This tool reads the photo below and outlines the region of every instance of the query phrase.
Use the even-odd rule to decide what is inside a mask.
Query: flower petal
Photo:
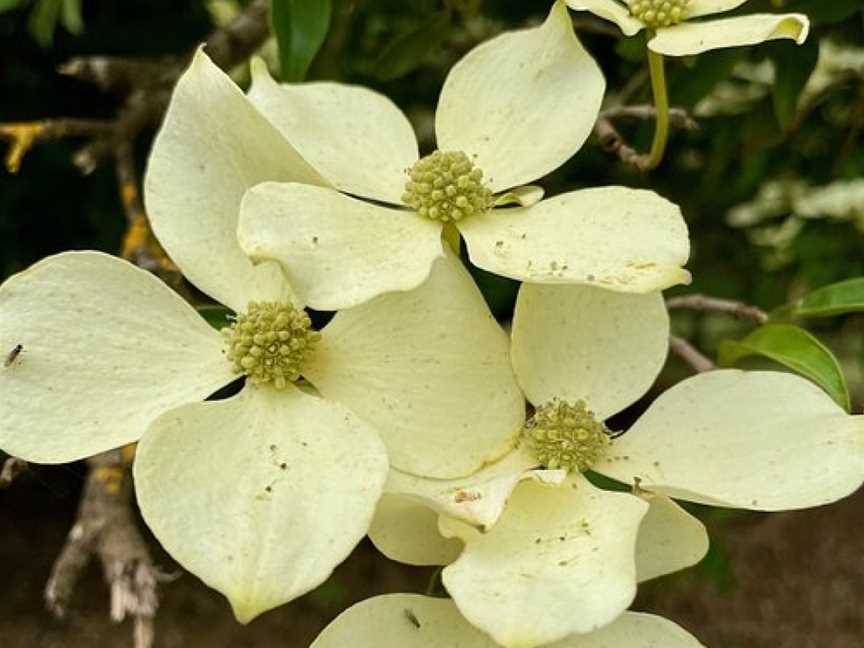
[[[379,501],[374,518],[368,532],[369,537],[377,549],[389,559],[406,564],[422,566],[445,565],[454,561],[462,551],[462,544],[459,540],[445,538],[438,532],[438,514],[426,505],[407,497],[385,494]]]
[[[690,0],[686,10],[686,19],[730,11],[746,3],[749,0]]]
[[[143,517],[165,549],[188,570],[228,597],[238,621],[246,623],[265,611],[291,600],[321,584],[365,535],[386,478],[388,463],[384,448],[374,431],[343,407],[292,388],[284,391],[249,386],[229,400],[200,403],[174,409],[156,420],[139,444],[134,467],[136,491]]]
[[[664,365],[668,351],[669,316],[660,293],[641,295],[617,293],[592,286],[550,286],[523,284],[519,291],[513,321],[511,356],[517,379],[530,402],[538,406],[556,397],[571,402],[584,400],[601,421],[624,409],[646,393]]]
[[[391,209],[354,199],[330,189],[298,184],[264,183],[248,191],[242,202],[239,235],[240,243],[248,255],[257,260],[274,259],[282,263],[288,280],[302,302],[318,310],[338,310],[358,305],[387,292],[411,290],[425,281],[436,258],[443,255],[440,224],[421,217],[411,211]]]
[[[508,191],[495,197],[494,206],[498,207],[512,205],[517,205],[523,207],[529,207],[539,202],[544,197],[544,188],[534,185],[524,185]]]
[[[685,500],[722,506],[769,511],[805,508],[833,502],[857,490],[864,480],[864,416],[850,416],[816,385],[795,375],[777,372],[745,372],[737,370],[722,370],[704,373],[685,380],[661,395],[625,435],[614,441],[615,456],[594,467],[596,471],[629,484],[640,478],[642,488]]]
[[[445,586],[462,613],[471,623],[488,633],[502,646],[536,646],[559,640],[574,633],[588,633],[610,623],[630,605],[636,592],[635,547],[639,525],[649,505],[633,495],[598,490],[582,477],[570,476],[561,486],[544,486],[530,482],[523,483],[515,490],[502,517],[485,535],[458,521],[441,517],[439,524],[443,536],[461,538],[467,544],[460,558],[443,570],[442,577]]]
[[[0,449],[32,462],[55,463],[74,461],[137,440],[152,420],[168,408],[206,397],[235,378],[223,354],[223,339],[188,304],[155,277],[129,263],[99,252],[67,252],[43,260],[23,272],[13,276],[0,286],[0,351],[5,355],[20,344],[23,349],[14,361],[0,368],[0,411],[4,412],[0,432]]]
[[[447,151],[465,151],[481,169],[494,193],[536,180],[557,168],[578,151],[593,129],[605,88],[605,81],[600,69],[575,36],[570,18],[563,0],[557,0],[547,19],[540,27],[505,33],[475,48],[451,69],[442,89],[436,113],[437,148]]]
[[[290,84],[277,84],[270,76],[265,64],[259,60],[252,64],[253,82],[248,95],[250,100],[317,171],[340,190],[365,197],[401,205],[406,180],[406,171],[418,160],[418,146],[411,124],[399,108],[385,96],[362,86],[325,82]]]
[[[631,15],[628,8],[615,0],[566,0],[569,7],[574,10],[579,11],[588,11],[604,19],[614,22],[626,36],[632,36],[636,34],[644,28],[644,24],[636,18]]]
[[[645,494],[645,498],[650,507],[640,527],[636,548],[636,566],[639,583],[682,570],[698,563],[705,557],[709,547],[709,539],[704,524],[667,497],[654,494]]]
[[[237,86],[200,49],[177,85],[160,131],[153,145],[145,181],[146,206],[155,234],[169,255],[191,282],[213,298],[235,310],[243,310],[251,299],[286,299],[288,289],[279,269],[272,264],[255,268],[241,250],[236,237],[240,200],[247,189],[265,180],[275,180],[326,184],[265,118],[252,106]]]
[[[466,477],[448,480],[432,479],[414,476],[395,469],[391,470],[384,493],[410,498],[442,514],[481,528],[490,528],[500,516],[514,488],[523,480],[533,480],[547,484],[559,484],[567,476],[564,470],[537,470],[537,460],[521,448],[517,448],[498,461]]]
[[[689,256],[689,243],[686,225],[678,207],[650,191],[616,187],[604,187],[569,192],[540,202],[532,207],[496,210],[460,221],[458,227],[466,241],[471,263],[491,272],[526,282],[552,284],[591,284],[622,292],[651,292],[689,281],[689,273],[681,268]]]
[[[524,421],[524,401],[510,368],[507,337],[492,317],[481,294],[461,263],[449,252],[435,263],[428,280],[414,291],[384,295],[358,307],[339,312],[323,331],[321,344],[303,373],[325,397],[342,403],[374,425],[387,446],[393,467],[422,476],[450,478],[466,475],[505,454],[512,447]]]
[[[754,45],[771,40],[788,38],[795,40],[800,46],[806,39],[809,32],[809,20],[804,14],[752,14],[743,16],[697,22],[684,22],[674,26],[658,30],[655,37],[648,42],[648,47],[655,52],[670,56],[687,56],[722,48]]]
[[[449,648],[497,648],[497,644],[466,621],[451,600],[428,597],[416,594],[387,594],[366,599],[347,609],[328,625],[309,648]],[[672,622],[661,617],[644,613],[626,612],[608,626],[594,633],[570,637],[544,648],[704,648],[694,637]]]

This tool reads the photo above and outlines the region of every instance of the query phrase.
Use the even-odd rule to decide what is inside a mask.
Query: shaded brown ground
[[[864,646],[864,537],[857,532],[864,514],[864,492],[838,504],[812,511],[767,515],[742,515],[722,523],[711,523],[713,535],[731,562],[731,573],[719,570],[720,580],[730,581],[723,587],[718,585],[718,570],[711,579],[697,569],[645,590],[637,607],[666,615],[688,628],[712,648],[859,648]],[[95,566],[87,573],[78,602],[64,622],[55,621],[42,607],[42,588],[74,514],[81,477],[72,470],[41,468],[0,494],[0,642],[1,648],[52,648],[129,647],[130,625],[114,625],[106,618],[107,591]],[[375,594],[398,591],[424,591],[431,571],[408,568],[386,561],[364,543],[322,588],[292,604],[269,613],[245,627],[236,624],[225,601],[188,574],[162,588],[162,606],[156,623],[158,648],[253,648],[264,647],[305,648],[323,626],[348,604]],[[170,559],[159,553],[156,560],[170,569]]]

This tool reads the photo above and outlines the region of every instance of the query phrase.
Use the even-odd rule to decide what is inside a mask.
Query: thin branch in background
[[[8,488],[16,478],[28,469],[28,465],[25,461],[15,457],[8,457],[4,462],[0,474],[0,489]]]
[[[68,137],[85,137],[92,138],[110,135],[113,131],[114,125],[111,121],[66,118],[24,122],[17,122],[0,124],[0,138],[9,141],[5,162],[7,170],[11,173],[17,173],[24,157],[31,148],[38,143]]]
[[[670,336],[669,342],[671,352],[682,359],[693,369],[698,373],[710,371],[716,368],[715,363],[697,349],[685,339],[675,336]]]
[[[652,119],[657,112],[652,105],[632,105],[630,106],[612,106],[601,111],[595,124],[594,131],[602,148],[608,152],[618,157],[621,162],[641,170],[647,170],[650,155],[641,154],[628,143],[613,122],[622,119],[636,119],[643,120]],[[684,110],[680,108],[672,108],[669,113],[671,127],[684,130],[694,130],[698,128],[698,123]]]
[[[671,310],[678,309],[687,309],[699,311],[723,313],[742,319],[748,319],[761,325],[768,321],[769,315],[763,310],[757,307],[740,301],[717,298],[699,294],[681,296],[669,298],[666,302],[667,308]]]
[[[614,106],[604,109],[601,114],[605,117],[611,120],[622,119],[627,119],[646,120],[654,118],[656,111],[655,107],[647,104],[635,105]],[[670,124],[673,128],[691,131],[699,129],[699,124],[691,117],[687,111],[681,108],[671,108],[669,112]]]

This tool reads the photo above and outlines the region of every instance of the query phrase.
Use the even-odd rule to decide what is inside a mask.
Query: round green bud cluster
[[[686,10],[691,0],[633,0],[629,6],[630,13],[650,29],[654,29],[671,26],[682,22],[686,16]]]
[[[569,471],[585,472],[603,458],[611,444],[610,432],[603,422],[597,420],[593,412],[588,410],[584,401],[579,401],[572,405],[566,402],[555,399],[538,407],[533,415],[526,423],[522,432],[523,437],[541,465],[549,469],[565,469]]]
[[[409,179],[406,183],[402,201],[417,211],[420,216],[446,223],[455,222],[470,216],[484,213],[490,209],[493,203],[491,190],[482,183],[483,175],[482,171],[474,165],[464,152],[447,152],[437,151],[421,159],[408,171]]]
[[[221,330],[227,345],[227,355],[236,373],[246,374],[253,384],[271,384],[278,389],[284,389],[289,383],[299,379],[303,365],[321,337],[319,333],[311,329],[311,320],[305,312],[288,303],[260,302],[250,302],[246,312],[238,315],[230,326]]]

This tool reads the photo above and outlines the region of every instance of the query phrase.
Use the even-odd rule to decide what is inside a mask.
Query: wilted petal
[[[248,95],[250,100],[321,175],[342,191],[399,205],[407,178],[406,171],[418,160],[418,147],[410,122],[396,105],[384,95],[360,86],[329,82],[278,84],[271,78],[264,62],[253,61],[253,83]]]
[[[0,449],[33,462],[54,463],[73,461],[137,440],[153,419],[168,408],[205,398],[234,378],[223,352],[223,339],[187,303],[155,277],[125,261],[99,252],[67,252],[43,260],[23,272],[13,276],[0,286],[0,352],[4,357],[20,344],[23,351],[7,366],[0,365],[0,409],[4,413],[0,433]]]
[[[323,582],[366,533],[387,474],[387,454],[373,430],[343,407],[290,387],[284,391],[247,386],[240,394],[228,400],[200,403],[171,410],[155,421],[140,443],[134,466],[136,492],[143,517],[162,545],[180,564],[227,597],[239,622],[246,623],[265,611],[296,598]]]
[[[575,633],[585,634],[609,624],[629,606],[636,592],[635,547],[639,525],[649,505],[633,495],[598,490],[579,475],[568,478],[561,486],[543,486],[530,481],[519,485],[498,522],[489,532],[483,534],[460,522],[441,517],[440,527],[444,536],[461,538],[467,544],[461,556],[443,571],[442,578],[445,586],[462,613],[471,623],[488,633],[500,644],[507,647],[537,646],[556,641]]]
[[[770,511],[805,508],[829,503],[855,492],[864,480],[864,417],[847,415],[821,388],[798,376],[777,372],[745,372],[737,370],[723,370],[704,373],[685,380],[662,394],[625,435],[615,441],[612,456],[593,469],[628,484],[639,478],[643,488],[685,500],[721,506]]]
[[[421,217],[411,211],[391,209],[354,199],[327,188],[298,184],[264,183],[248,191],[242,202],[239,235],[240,243],[248,255],[257,260],[275,259],[281,263],[291,285],[301,302],[319,310],[338,310],[358,305],[382,294],[413,289],[425,281],[435,260],[443,255],[440,224]]]
[[[445,151],[464,151],[481,169],[494,193],[536,180],[554,170],[576,153],[593,130],[605,88],[605,81],[599,67],[579,43],[563,0],[557,0],[546,21],[539,27],[504,33],[476,47],[452,68],[442,89],[436,113],[436,131],[438,148]]]
[[[369,538],[378,550],[391,560],[407,564],[422,566],[445,565],[455,561],[462,549],[462,544],[459,540],[444,538],[438,530],[438,513],[419,501],[403,496],[385,494],[379,501],[374,517],[368,532]]]
[[[172,259],[195,286],[218,301],[238,311],[245,309],[249,300],[264,299],[283,300],[290,294],[280,271],[273,263],[255,268],[239,247],[236,234],[240,202],[245,190],[265,180],[326,184],[323,180],[265,118],[254,108],[236,85],[200,49],[176,87],[162,126],[153,144],[145,180],[145,203],[154,232]]]
[[[721,48],[753,45],[776,39],[792,39],[801,45],[806,39],[809,32],[809,20],[804,14],[753,14],[715,20],[684,22],[674,26],[658,30],[655,37],[648,42],[648,47],[655,52],[671,56],[687,56]]]
[[[544,200],[530,208],[495,209],[484,215],[470,217],[458,223],[459,230],[465,238],[472,263],[490,272],[526,282],[553,284],[588,284],[622,292],[651,292],[689,281],[689,273],[682,269],[689,255],[689,243],[686,225],[678,207],[653,192],[622,187],[603,187],[570,192]]]
[[[634,35],[644,28],[643,23],[631,15],[627,7],[615,0],[567,0],[567,5],[572,9],[578,11],[588,11],[600,17],[613,22],[618,26],[625,35],[630,36]]]
[[[441,478],[453,478],[466,475],[504,455],[512,447],[524,420],[524,399],[512,375],[506,335],[492,317],[482,296],[462,264],[449,253],[434,263],[429,279],[414,291],[386,294],[356,308],[340,311],[323,331],[321,344],[303,373],[325,397],[340,402],[370,422],[383,438],[394,467],[418,475]]]
[[[688,513],[672,500],[660,494],[644,494],[650,507],[640,527],[636,548],[636,568],[639,582],[645,581],[682,570],[696,564],[704,558],[709,548],[709,539],[704,524],[696,518]]]
[[[658,293],[644,295],[624,294],[589,286],[550,286],[523,284],[520,289],[513,319],[511,356],[517,379],[530,402],[539,405],[556,398],[574,402],[583,400],[601,421],[622,410],[646,393],[664,365],[668,350],[669,318],[662,296]]]

